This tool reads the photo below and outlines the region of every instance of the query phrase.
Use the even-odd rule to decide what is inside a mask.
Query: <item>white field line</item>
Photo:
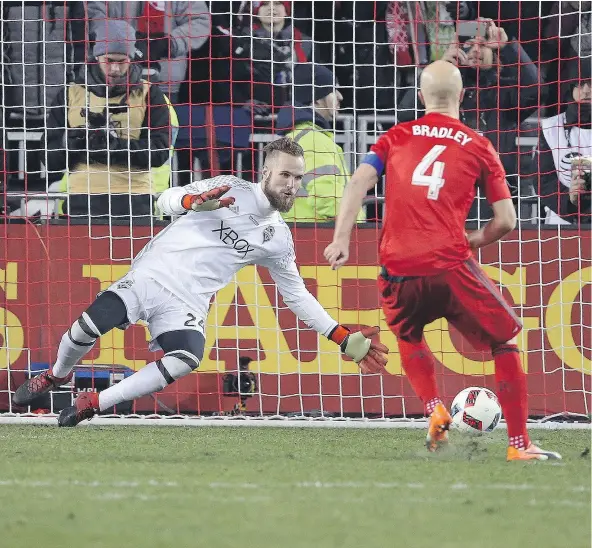
[[[117,501],[130,500],[144,502],[161,501],[165,499],[179,501],[179,493],[168,493],[146,494],[130,492],[111,492],[92,494],[92,499],[97,502],[106,501]],[[277,503],[280,497],[276,496],[240,495],[212,491],[200,493],[199,498],[220,504],[239,503]],[[542,499],[531,498],[527,503],[530,507],[538,506],[551,507],[590,508],[589,503],[567,499],[546,498]],[[440,493],[437,497],[429,496],[420,497],[416,496],[406,496],[402,499],[405,504],[442,504],[443,502],[458,503],[457,497]],[[340,504],[358,504],[368,498],[357,493],[355,497],[344,497],[342,493],[338,493]],[[51,491],[34,495],[40,499],[49,500],[57,498]],[[189,497],[189,492],[184,494]],[[289,499],[294,500],[293,495]]]
[[[224,417],[212,418],[190,417],[166,417],[134,416],[132,417],[96,417],[89,421],[84,421],[78,426],[207,426],[242,427],[313,428],[362,428],[391,429],[395,428],[416,429],[424,429],[428,426],[426,420],[415,420],[411,421],[380,419],[297,419],[273,418],[238,418]],[[47,415],[17,414],[15,415],[0,415],[0,425],[57,425],[57,415]],[[576,423],[570,422],[549,421],[528,423],[528,429],[557,430],[569,429],[574,430],[592,430],[592,424],[581,422]],[[506,424],[501,422],[496,429],[505,430]]]
[[[560,487],[547,485],[499,483],[471,484],[458,482],[446,485],[440,484],[409,482],[333,482],[311,481],[288,483],[216,482],[186,482],[146,480],[112,481],[58,480],[44,480],[14,479],[0,479],[0,489],[16,487],[44,489],[54,489],[60,487],[81,487],[99,489],[126,489],[132,491],[138,489],[154,488],[158,490],[193,488],[207,490],[247,491],[287,489],[314,490],[346,490],[351,489],[367,491],[402,490],[421,491],[428,490],[449,491],[453,493],[487,491],[549,492],[565,492],[577,494],[590,493],[591,489],[589,485],[581,485]]]

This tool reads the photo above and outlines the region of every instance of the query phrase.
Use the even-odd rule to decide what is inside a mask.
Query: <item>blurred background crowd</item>
[[[2,1],[2,63],[0,99],[4,124],[2,134],[2,220],[17,223],[26,218],[119,222],[151,222],[159,216],[153,200],[163,189],[228,172],[256,182],[264,145],[278,135],[290,135],[305,148],[307,173],[297,201],[285,220],[299,222],[330,222],[335,218],[348,176],[378,136],[396,123],[412,120],[423,114],[416,87],[423,66],[440,58],[459,66],[467,90],[461,106],[461,121],[489,138],[501,156],[521,221],[548,225],[567,224],[590,227],[591,99],[591,2],[514,2],[336,1],[236,2],[40,2]],[[359,222],[379,222],[382,214],[380,186],[360,214]],[[486,221],[492,212],[482,198],[477,197],[469,218]]]

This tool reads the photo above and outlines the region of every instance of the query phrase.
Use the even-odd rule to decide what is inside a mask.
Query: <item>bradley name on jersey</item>
[[[413,136],[432,138],[447,139],[453,140],[462,146],[465,146],[474,140],[468,134],[458,129],[439,125],[434,125],[423,123],[414,123],[408,122],[402,125],[408,127],[411,125],[411,132]],[[381,148],[377,143],[373,148],[364,158],[361,163],[371,165],[376,171],[379,176],[384,173],[386,157],[384,153],[379,153],[375,147]],[[383,142],[388,136],[393,134],[394,131],[402,126],[395,126],[380,138]],[[424,117],[421,121],[426,121]]]
[[[456,132],[453,128],[445,127],[430,126],[425,124],[412,125],[412,135],[436,138],[442,138],[451,139],[464,146],[473,140],[473,139],[463,132],[458,130]]]

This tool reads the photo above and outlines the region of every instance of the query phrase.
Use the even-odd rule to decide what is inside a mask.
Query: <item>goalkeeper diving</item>
[[[260,183],[254,184],[232,176],[222,176],[166,190],[158,199],[158,207],[164,215],[183,215],[153,238],[134,259],[129,272],[97,297],[61,338],[55,362],[50,370],[28,380],[16,390],[12,401],[18,406],[30,406],[39,396],[70,381],[73,369],[93,347],[98,338],[115,328],[125,328],[141,320],[147,322],[151,336],[150,351],[162,350],[164,355],[127,378],[101,392],[84,392],[75,399],[74,405],[62,410],[58,418],[58,425],[71,427],[115,405],[159,391],[198,368],[205,351],[205,327],[211,297],[230,282],[240,269],[248,265],[259,265],[268,269],[288,307],[307,325],[334,342],[367,373],[382,372],[387,362],[388,348],[372,339],[379,331],[379,327],[370,327],[354,332],[336,322],[306,288],[296,266],[292,234],[279,213],[291,210],[305,171],[304,154],[301,146],[286,137],[267,144],[264,151],[266,155]]]

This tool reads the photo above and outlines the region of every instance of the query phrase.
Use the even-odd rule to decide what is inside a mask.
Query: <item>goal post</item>
[[[149,331],[143,324],[105,334],[75,370],[74,381],[29,409],[14,408],[10,397],[25,378],[50,368],[61,336],[97,294],[126,273],[135,254],[172,221],[153,209],[153,199],[163,187],[140,190],[157,178],[175,186],[228,171],[258,182],[263,162],[262,147],[278,136],[312,126],[306,159],[312,181],[331,157],[330,194],[316,195],[310,183],[305,215],[291,224],[298,266],[309,290],[336,320],[349,327],[380,325],[380,339],[390,350],[386,375],[364,375],[333,343],[311,331],[290,312],[265,269],[247,266],[213,300],[206,328],[206,351],[199,369],[159,393],[113,409],[108,414],[144,423],[139,417],[170,417],[167,420],[260,423],[261,419],[329,421],[341,424],[422,425],[423,408],[403,373],[395,339],[383,317],[376,282],[384,190],[381,182],[367,198],[363,218],[353,233],[349,264],[334,272],[322,257],[333,235],[332,222],[345,182],[378,137],[396,123],[422,114],[416,83],[423,65],[446,54],[450,44],[483,45],[480,70],[461,69],[467,90],[462,120],[491,139],[505,164],[520,223],[503,241],[479,252],[480,263],[514,308],[524,327],[517,340],[528,381],[531,420],[589,421],[592,365],[592,242],[589,219],[557,215],[550,207],[568,198],[571,168],[562,165],[576,155],[591,157],[589,129],[583,129],[577,141],[547,138],[546,164],[540,152],[543,120],[555,135],[569,130],[560,117],[575,101],[572,89],[589,80],[573,71],[579,57],[590,55],[590,36],[582,21],[574,30],[549,2],[528,2],[511,13],[503,2],[458,3],[456,13],[448,12],[441,3],[355,2],[277,2],[270,14],[257,3],[232,3],[212,2],[182,19],[194,22],[175,32],[173,14],[165,12],[112,15],[151,36],[148,23],[158,26],[153,38],[170,34],[182,42],[168,42],[168,57],[142,64],[142,77],[170,94],[170,154],[162,180],[162,165],[134,170],[123,193],[118,173],[106,170],[105,205],[97,208],[85,197],[83,211],[73,209],[71,183],[55,165],[55,140],[50,144],[56,96],[72,84],[88,85],[87,65],[100,69],[92,53],[104,20],[89,20],[89,8],[52,10],[44,3],[12,2],[3,7],[2,113],[3,190],[0,217],[0,419],[58,413],[81,390],[101,390],[138,370],[157,356],[148,350]],[[436,357],[438,385],[447,405],[463,387],[478,385],[495,390],[493,356],[473,348],[444,319],[426,327],[425,340]],[[324,77],[313,70],[309,84],[294,80],[294,64],[310,62],[330,68],[341,99],[334,119],[326,112],[337,105],[324,102],[313,115],[311,105]],[[122,112],[107,111],[106,128],[117,135],[123,124],[137,138],[158,128],[135,127],[128,99],[122,99]],[[418,170],[417,183],[437,197],[437,154]],[[471,210],[468,231],[482,225],[491,214],[480,195]],[[503,33],[483,36],[478,17],[490,18]],[[93,129],[72,114],[63,124],[80,123],[87,143]],[[590,9],[583,3],[570,11],[585,21]],[[64,168],[72,170],[72,151],[63,144]],[[322,137],[341,149],[314,150]],[[282,29],[272,40],[264,29],[276,25]],[[137,211],[139,193],[148,197]],[[289,109],[293,128],[284,123]],[[555,191],[547,184],[555,176]]]

